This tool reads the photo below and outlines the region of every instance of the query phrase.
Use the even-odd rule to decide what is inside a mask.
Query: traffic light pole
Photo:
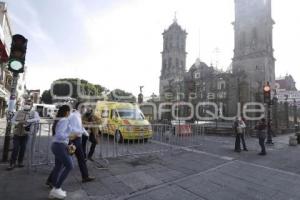
[[[266,144],[273,144],[272,138],[271,127],[271,106],[269,102],[267,105],[267,139]]]
[[[8,160],[9,148],[10,147],[11,133],[12,122],[11,121],[14,115],[15,108],[16,102],[16,90],[18,81],[18,77],[19,77],[18,73],[13,73],[13,77],[10,94],[10,98],[8,108],[7,114],[6,116],[7,120],[7,124],[5,134],[4,145],[3,150],[2,161],[5,162]]]

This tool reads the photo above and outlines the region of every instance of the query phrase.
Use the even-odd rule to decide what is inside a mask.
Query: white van
[[[37,111],[40,117],[51,118],[53,119],[56,115],[58,109],[57,109],[55,105],[47,104],[33,104],[33,110]]]

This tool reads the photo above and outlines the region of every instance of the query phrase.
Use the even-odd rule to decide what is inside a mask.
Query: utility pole
[[[18,81],[18,77],[19,77],[17,73],[13,73],[13,78],[11,87],[11,91],[8,108],[7,115],[6,114],[7,124],[5,134],[4,142],[3,153],[2,161],[5,162],[8,160],[8,155],[10,143],[11,138],[10,136],[12,125],[11,121],[14,115],[15,108],[16,102],[16,90]]]
[[[273,98],[273,102],[272,100],[273,104],[273,116],[274,128],[276,129],[275,132],[276,130],[275,134],[277,132],[278,128],[278,102],[277,91],[275,90],[274,96]]]
[[[266,144],[273,144],[272,140],[271,129],[271,88],[269,84],[269,82],[267,82],[264,86],[263,90],[264,94],[264,103],[266,104],[267,112],[267,139]]]

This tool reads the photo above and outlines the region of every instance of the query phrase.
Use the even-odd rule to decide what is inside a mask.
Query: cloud
[[[145,94],[150,96],[153,92],[158,93],[159,79],[161,67],[162,33],[171,23],[176,10],[179,24],[188,32],[187,41],[187,70],[192,65],[196,58],[200,55],[201,60],[209,64],[219,60],[219,68],[225,69],[230,65],[233,54],[234,39],[233,28],[231,24],[234,20],[234,0],[228,0],[166,0],[162,1],[156,0],[96,1],[88,1],[74,0],[71,4],[69,0],[64,0],[60,6],[66,6],[57,10],[57,18],[53,18],[51,22],[59,24],[61,18],[65,15],[74,15],[74,18],[66,16],[60,27],[69,33],[71,27],[77,26],[78,30],[74,32],[73,39],[77,37],[80,42],[77,44],[75,39],[65,43],[62,41],[71,39],[63,35],[56,36],[52,33],[46,30],[48,22],[38,20],[45,14],[30,6],[25,9],[31,18],[24,23],[22,16],[14,17],[14,22],[31,34],[32,40],[36,40],[30,51],[37,55],[32,55],[32,66],[29,66],[28,82],[31,88],[41,87],[47,88],[53,80],[63,77],[79,77],[104,86],[111,89],[120,88],[138,94],[140,85],[144,85]],[[274,41],[275,55],[277,59],[276,66],[276,74],[285,74],[287,70],[294,75],[296,80],[300,78],[297,67],[300,63],[297,58],[297,44],[299,44],[299,28],[295,25],[300,17],[297,11],[298,0],[278,1],[273,0],[273,17],[277,23],[274,27]],[[46,60],[37,57],[39,51],[46,55]],[[218,58],[214,51],[217,46],[220,51]],[[46,72],[47,76],[43,79],[40,73]],[[44,42],[45,46],[39,46],[39,42]],[[71,51],[79,52],[75,57]],[[74,45],[67,48],[62,48],[73,43]],[[54,13],[50,8],[49,12]]]
[[[188,31],[187,43],[187,48],[188,54],[187,61],[187,70],[190,67],[199,55],[199,28],[201,39],[200,43],[201,49],[201,59],[209,64],[214,59],[213,50],[217,47],[222,50],[220,57],[220,66],[228,67],[231,61],[233,44],[233,29],[231,23],[233,20],[233,14],[227,14],[223,7],[227,7],[224,2],[220,8],[214,8],[214,3],[205,3],[205,1],[196,1],[190,0],[184,1],[161,1],[155,0],[151,1],[137,0],[115,5],[109,12],[97,14],[93,13],[86,18],[84,27],[88,36],[87,42],[91,49],[84,61],[84,66],[91,71],[97,71],[98,73],[88,75],[93,80],[98,80],[107,85],[112,89],[116,87],[123,88],[137,94],[139,90],[139,85],[145,85],[145,94],[150,95],[154,92],[158,94],[159,80],[161,65],[162,37],[161,33],[171,24],[174,16],[174,12],[177,11],[179,24]],[[215,14],[209,11],[213,7],[219,14],[226,14],[222,17],[215,17]],[[219,28],[216,24],[225,23]],[[225,41],[221,41],[223,37],[228,37]],[[208,5],[208,8],[202,7],[203,4]]]

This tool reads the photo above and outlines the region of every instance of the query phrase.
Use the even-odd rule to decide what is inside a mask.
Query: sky
[[[81,78],[95,84],[99,84],[111,90],[118,88],[131,92],[136,96],[139,92],[139,86],[144,86],[144,95],[149,96],[153,93],[158,94],[161,65],[161,54],[163,43],[162,32],[172,24],[176,12],[178,23],[188,32],[187,41],[187,71],[198,57],[204,62],[225,70],[230,66],[233,55],[234,41],[234,35],[232,23],[234,19],[234,0],[6,0],[12,29],[14,34],[23,34],[28,40],[28,46],[26,58],[27,72],[27,89],[49,89],[52,82],[60,78]],[[274,55],[276,59],[276,76],[282,76],[288,73],[293,75],[300,89],[300,64],[298,47],[300,46],[300,26],[298,26],[300,19],[300,0],[273,0],[273,18],[276,23],[274,27]]]

